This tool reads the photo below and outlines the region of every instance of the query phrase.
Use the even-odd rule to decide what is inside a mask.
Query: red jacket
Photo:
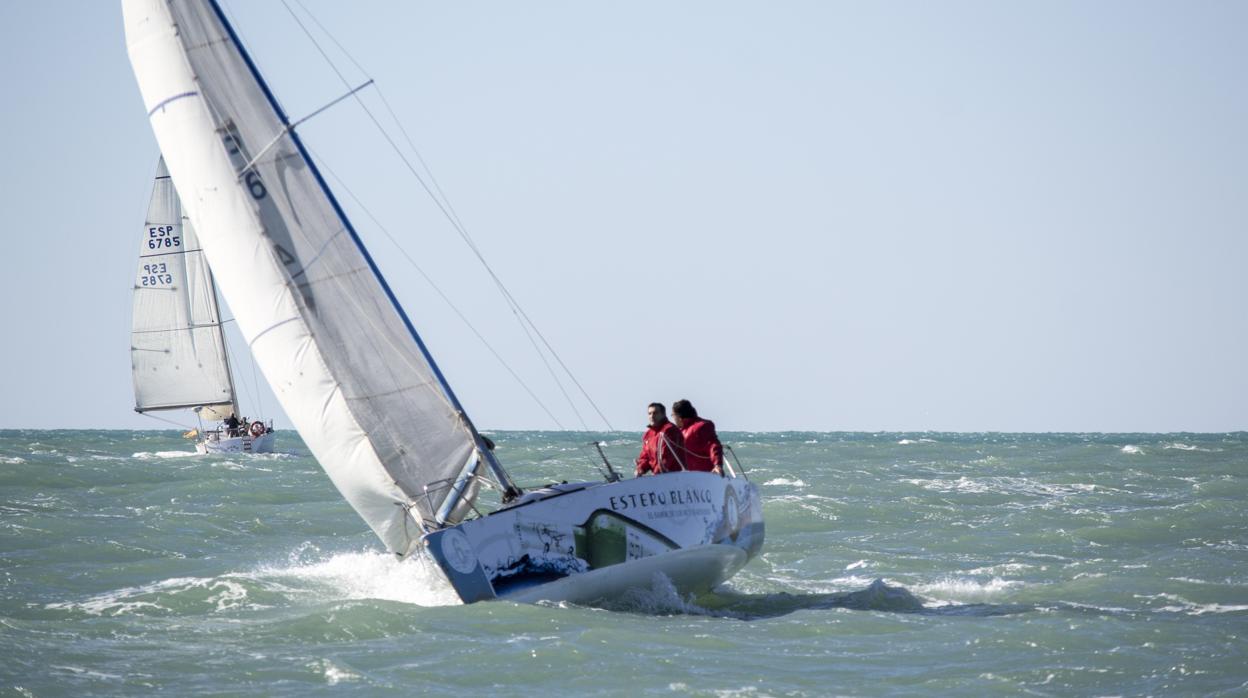
[[[649,426],[644,434],[641,452],[637,460],[636,475],[656,474],[683,470],[679,461],[683,461],[684,441],[681,430],[668,420],[657,427]]]
[[[684,464],[687,470],[711,472],[714,466],[723,466],[723,450],[713,422],[695,417],[686,421],[682,430],[685,449],[682,453]]]

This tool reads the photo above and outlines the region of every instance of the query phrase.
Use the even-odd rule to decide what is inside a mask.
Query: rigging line
[[[441,199],[431,189],[368,107],[357,94],[356,100],[397,154],[459,234],[486,270],[523,325],[527,323],[541,340],[543,344],[611,431],[613,427],[582,385],[493,270],[459,219],[421,156],[386,100],[382,99],[419,160],[429,174]],[[342,82],[349,88],[350,83],[289,5],[288,0],[283,0],[283,5]],[[369,75],[360,65],[306,7],[299,3],[301,8],[335,44],[362,73]],[[570,406],[584,425],[584,420],[569,399]],[[562,385],[552,372],[552,376],[563,392]],[[382,96],[379,87],[377,93]]]
[[[488,264],[482,254],[449,207],[449,201],[444,201],[437,196],[412,165],[394,140],[360,98],[356,95],[356,100],[395,152],[456,230],[490,275],[508,303],[524,330],[524,324],[517,312],[517,305]],[[283,4],[301,29],[343,83],[349,87],[350,83],[285,0]],[[529,332],[525,329],[526,336],[539,356],[585,430],[588,430],[582,417]],[[304,6],[300,5],[304,12],[312,16]],[[318,26],[328,34],[324,27],[318,22]]]
[[[263,417],[265,411],[263,406],[257,373],[256,363],[248,348],[243,352],[247,358],[251,368],[251,380],[250,384],[244,383],[257,407],[258,412]],[[230,341],[231,337],[226,337],[226,349],[232,354],[236,353]],[[223,326],[226,322],[234,322],[234,317],[227,320],[221,320]],[[246,338],[242,337],[244,345],[246,345]]]
[[[566,429],[546,406],[484,337],[424,270],[415,261],[399,243],[389,231],[324,160],[318,156],[322,166],[335,180],[338,184],[395,246],[403,256],[441,298],[518,383],[562,431]]]
[[[432,170],[425,161],[422,155],[378,85],[375,91],[395,125],[403,135],[406,142],[432,183],[434,188],[458,223],[459,218],[449,199],[443,191]],[[303,11],[366,79],[373,80],[370,74],[319,20],[300,0],[294,0]]]
[[[170,424],[185,429],[192,429],[197,427],[181,424],[177,422],[144,412],[138,413],[143,416]]]
[[[374,80],[370,80],[352,89],[347,93],[335,99],[296,121],[286,124],[281,131],[240,169],[238,177],[240,180],[251,169],[254,164],[286,135],[300,125],[316,116],[372,84]]]

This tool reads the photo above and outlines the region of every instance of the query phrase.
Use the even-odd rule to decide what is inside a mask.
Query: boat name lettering
[[[609,500],[612,511],[624,511],[630,509],[672,505],[685,505],[699,503],[707,504],[711,503],[711,493],[710,489],[702,490],[686,489],[682,490],[674,489],[666,492],[660,491],[653,491],[623,495],[611,496]]]

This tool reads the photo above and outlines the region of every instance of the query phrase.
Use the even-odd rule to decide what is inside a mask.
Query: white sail
[[[132,322],[132,367],[137,411],[213,406],[219,411],[232,412],[235,400],[211,274],[189,221],[183,217],[178,197],[162,159],[159,163],[139,249],[139,263],[134,283]]]
[[[393,553],[409,553],[424,525],[435,526],[448,490],[440,485],[478,461],[476,433],[379,274],[282,113],[214,2],[187,0],[123,0],[129,54],[159,145],[221,289],[255,358],[291,420],[333,482]]]

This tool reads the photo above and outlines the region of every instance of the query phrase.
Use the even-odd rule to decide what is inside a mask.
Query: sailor
[[[649,405],[647,411],[649,422],[643,440],[641,452],[636,461],[635,475],[639,477],[648,474],[657,474],[684,470],[680,454],[684,448],[684,440],[680,430],[667,419],[665,406],[661,403],[656,402]]]
[[[235,414],[231,413],[224,421],[224,424],[227,429],[227,435],[230,437],[235,437],[239,435],[239,428],[240,424],[239,420]]]
[[[722,475],[723,457],[723,448],[718,436],[713,422],[700,418],[690,401],[683,399],[673,403],[672,412],[676,425],[680,428],[684,441],[684,464],[688,470],[710,472]]]

